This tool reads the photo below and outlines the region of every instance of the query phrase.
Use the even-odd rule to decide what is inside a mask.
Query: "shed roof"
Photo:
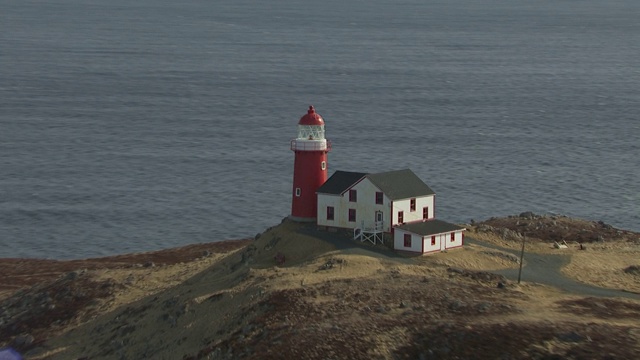
[[[368,174],[365,173],[355,172],[340,171],[336,171],[319,189],[318,187],[317,193],[330,194],[340,195],[341,194]]]
[[[441,220],[433,219],[431,220],[418,222],[408,223],[397,226],[397,228],[416,234],[424,236],[439,234],[459,230],[464,230],[465,228],[454,224],[448,223]]]
[[[392,171],[367,175],[367,178],[387,196],[392,200],[396,200],[435,194],[435,192],[427,185],[414,173],[409,169],[404,169],[402,170]]]

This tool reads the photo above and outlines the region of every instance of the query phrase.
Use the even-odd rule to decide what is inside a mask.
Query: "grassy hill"
[[[483,240],[451,252],[422,256],[402,256],[381,247],[362,245],[336,233],[318,232],[311,226],[285,221],[250,240],[193,246],[160,252],[81,261],[40,263],[36,260],[0,260],[0,269],[14,269],[3,283],[0,345],[13,345],[32,359],[238,359],[328,359],[580,358],[632,358],[640,352],[640,297],[590,297],[565,293],[549,286],[533,283],[516,284],[495,273],[497,269],[518,268],[517,256],[495,248],[496,243],[507,249],[519,246],[517,230],[522,222],[544,220],[524,216],[490,220],[469,226],[468,237]],[[588,250],[579,250],[568,237],[570,248],[559,251],[551,246],[557,238],[532,236],[531,251],[542,254],[564,251],[573,260],[563,270],[567,276],[598,284],[601,276],[631,292],[640,280],[640,275],[623,271],[639,258],[638,233],[624,232],[629,236],[589,244]],[[585,256],[592,256],[594,280],[585,274]],[[38,281],[19,283],[21,267],[23,278],[43,270]],[[561,226],[584,225],[580,220],[563,219]]]

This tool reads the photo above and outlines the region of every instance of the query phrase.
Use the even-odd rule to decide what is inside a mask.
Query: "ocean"
[[[529,211],[601,220],[621,228],[640,231],[640,2],[633,0],[480,0],[329,0],[325,1],[119,0],[0,0],[0,257],[71,259],[153,250],[195,243],[250,237],[281,221],[290,211],[293,158],[288,142],[297,135],[296,123],[310,104],[325,118],[327,136],[333,143],[328,170],[376,172],[410,168],[437,192],[437,218],[460,223]]]

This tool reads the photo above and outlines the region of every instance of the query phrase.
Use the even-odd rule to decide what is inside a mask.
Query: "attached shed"
[[[466,229],[460,226],[435,219],[427,221],[408,223],[397,226],[394,230],[394,249],[397,250],[421,253],[428,253],[446,250],[463,246],[464,240],[464,232]]]

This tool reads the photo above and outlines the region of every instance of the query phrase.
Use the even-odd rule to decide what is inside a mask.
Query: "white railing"
[[[373,228],[365,228],[363,220],[360,228],[354,228],[354,239],[361,242],[368,241],[375,245],[379,243],[384,245],[384,225],[382,221],[375,221]]]
[[[316,140],[296,139],[292,139],[291,142],[291,150],[296,151],[331,151],[331,142],[328,140]]]
[[[376,221],[372,227],[365,228],[364,225],[364,221],[362,227],[363,227],[365,231],[370,231],[368,232],[375,231],[377,232],[384,231],[384,222],[382,221]]]

